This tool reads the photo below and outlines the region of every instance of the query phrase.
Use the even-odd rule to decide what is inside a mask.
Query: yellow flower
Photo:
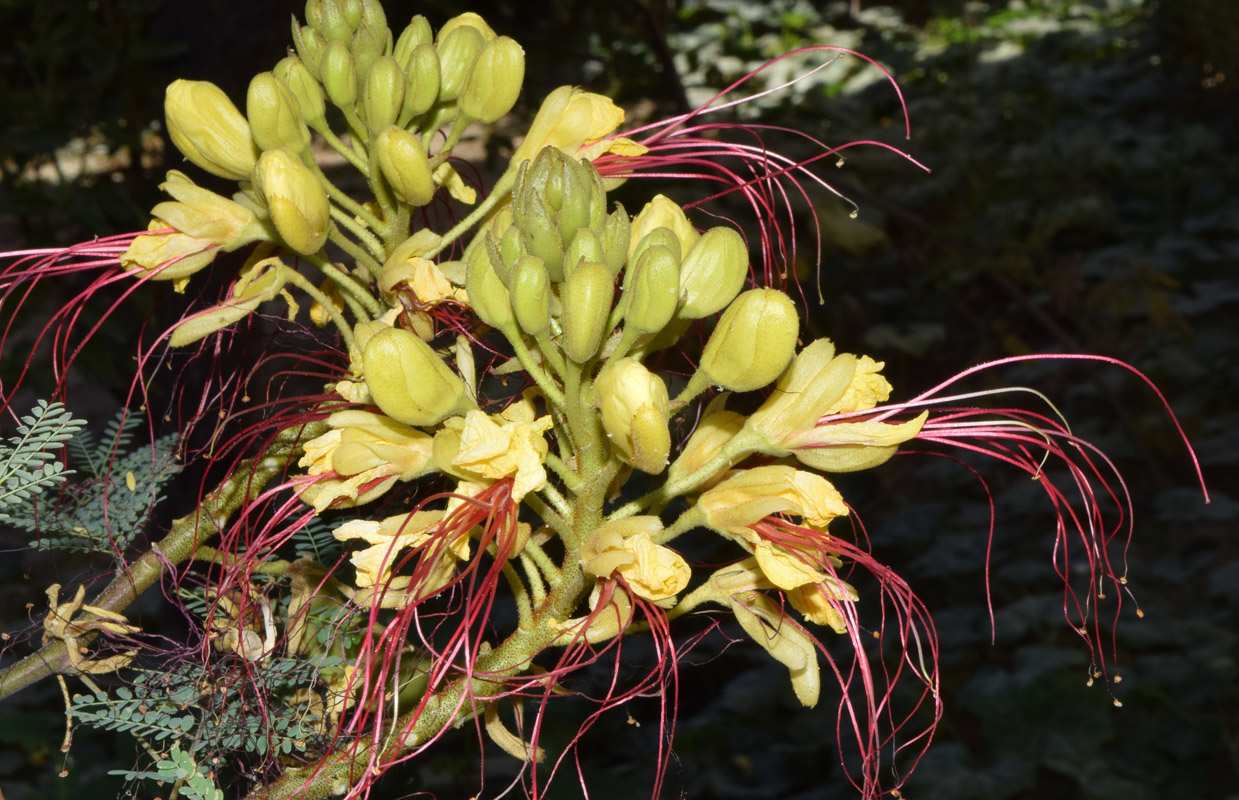
[[[387,517],[381,521],[367,520],[353,520],[345,523],[334,530],[333,535],[338,541],[363,540],[371,546],[351,553],[350,560],[356,570],[356,585],[360,588],[391,585],[391,589],[397,589],[390,572],[401,550],[425,544],[446,514],[443,510],[413,512]],[[443,549],[444,554],[450,553],[452,561],[469,558],[468,537],[463,535]],[[407,588],[407,577],[399,588]]]
[[[587,574],[600,578],[607,578],[616,573],[622,576],[632,592],[643,599],[662,604],[670,600],[686,587],[691,577],[691,569],[680,554],[668,547],[656,544],[651,539],[652,535],[662,530],[662,523],[657,516],[638,516],[620,520],[600,526],[583,545],[580,552],[581,562]]]
[[[121,263],[128,270],[149,273],[154,280],[183,280],[211,263],[218,250],[231,251],[250,243],[270,237],[267,231],[250,210],[239,203],[197,186],[183,173],[172,169],[160,187],[176,200],[158,203],[152,211],[153,219],[147,230],[176,229],[173,233],[148,234],[137,237],[121,257]]]
[[[633,156],[646,152],[646,148],[629,139],[623,138],[606,139],[624,122],[624,112],[607,97],[569,86],[561,86],[550,93],[544,101],[524,140],[513,155],[511,161],[513,165],[532,158],[546,146],[554,146],[577,158],[594,159],[606,153]]]
[[[802,463],[819,470],[835,472],[852,471],[877,466],[891,457],[899,444],[914,438],[927,418],[927,412],[903,423],[861,420],[818,423],[820,417],[868,411],[889,398],[892,387],[879,373],[884,364],[869,357],[835,353],[833,345],[828,339],[819,339],[801,351],[780,378],[773,393],[748,420],[746,429],[758,435],[765,442],[760,451],[773,456],[795,455]]]
[[[382,269],[380,285],[384,292],[389,292],[400,286],[407,286],[424,306],[446,301],[468,304],[468,295],[464,287],[453,284],[439,266],[430,260],[419,257],[413,257],[400,263],[387,262]]]
[[[436,439],[436,452],[448,455],[442,461],[449,470],[466,478],[492,482],[514,476],[512,496],[517,503],[527,494],[546,485],[547,477],[543,463],[549,450],[543,434],[553,426],[551,416],[534,417],[532,404],[526,399],[515,403],[493,418],[480,411],[469,411],[464,418],[449,419]]]
[[[719,453],[726,444],[741,430],[745,423],[745,417],[737,412],[726,410],[725,403],[729,394],[724,393],[713,399],[706,408],[701,419],[693,433],[682,448],[679,457],[671,464],[668,474],[668,481],[676,481],[693,473],[704,466]]]
[[[739,471],[699,497],[697,507],[704,513],[706,524],[719,532],[737,537],[743,541],[753,542],[757,539],[749,527],[772,514],[783,513],[799,516],[809,525],[823,531],[832,519],[849,514],[840,494],[830,482],[817,475],[782,465],[770,465]]]
[[[307,486],[301,493],[301,498],[321,511],[340,498],[348,505],[359,505],[383,495],[397,480],[411,480],[433,470],[432,436],[379,414],[357,410],[348,410],[333,414],[327,421],[332,430],[306,443],[299,466],[307,467],[308,475],[318,475],[334,470],[338,477],[321,480]]]
[[[816,624],[831,627],[837,634],[844,634],[848,628],[845,618],[830,602],[832,598],[838,602],[857,602],[860,598],[854,587],[847,583],[831,577],[827,577],[815,584],[806,584],[786,592],[788,600],[806,619]]]

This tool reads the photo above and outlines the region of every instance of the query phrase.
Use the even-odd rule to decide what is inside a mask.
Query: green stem
[[[562,408],[564,404],[564,395],[535,360],[532,353],[525,344],[518,331],[513,331],[511,336],[504,332],[505,336],[511,345],[516,356],[525,370],[535,382],[548,401],[554,405]]]
[[[569,492],[575,492],[580,488],[581,480],[578,474],[574,471],[558,456],[552,453],[548,453],[545,460],[546,465],[549,466],[564,483]]]
[[[191,557],[195,561],[206,561],[217,564],[226,568],[231,566],[236,560],[236,556],[206,545],[200,545]],[[255,562],[250,565],[249,571],[260,574],[282,577],[286,574],[290,563],[280,559],[268,562]]]
[[[359,321],[367,321],[382,315],[383,309],[379,302],[353,279],[321,255],[317,255],[306,258],[339,287],[343,298]]]
[[[431,260],[479,222],[503,199],[507,196],[515,182],[516,170],[511,168],[499,178],[491,192],[479,205],[475,210],[443,236],[438,246],[426,253],[423,257]]]
[[[352,349],[354,342],[354,335],[351,327],[341,312],[336,309],[331,299],[298,272],[288,268],[284,274],[285,279],[289,282],[294,284],[316,301],[330,317],[340,333],[348,349]]]
[[[323,122],[316,125],[312,125],[313,129],[322,136],[329,146],[344,158],[364,176],[368,178],[366,161],[359,156],[354,149],[345,143]]]
[[[344,210],[331,205],[330,210],[331,216],[338,226],[347,230],[357,238],[367,250],[363,251],[357,245],[342,236],[338,237],[355,249],[349,253],[363,252],[367,254],[365,262],[367,269],[377,276],[377,271],[381,266],[381,262],[386,260],[386,251],[380,238],[351,217]],[[344,247],[343,243],[333,238],[332,240]]]
[[[520,576],[509,561],[502,566],[501,571],[507,582],[516,602],[518,613],[518,627],[522,630],[532,630],[534,626],[530,599]]]

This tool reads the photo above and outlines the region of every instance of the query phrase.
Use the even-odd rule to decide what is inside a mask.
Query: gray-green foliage
[[[71,472],[65,469],[57,454],[85,425],[84,421],[73,417],[60,403],[50,403],[40,400],[28,415],[21,417],[15,434],[0,442],[0,522],[10,523],[19,521],[27,510],[43,501],[45,492],[54,487],[62,486]]]
[[[176,435],[162,436],[148,445],[132,446],[142,416],[123,411],[107,425],[99,438],[80,421],[68,418],[54,443],[67,445],[69,459],[81,479],[67,486],[55,503],[46,502],[28,490],[7,508],[0,506],[0,519],[39,535],[30,545],[35,548],[116,554],[123,551],[144,528],[150,514],[163,497],[162,486],[180,470],[175,457]],[[50,454],[44,454],[45,481],[64,485],[66,472]]]

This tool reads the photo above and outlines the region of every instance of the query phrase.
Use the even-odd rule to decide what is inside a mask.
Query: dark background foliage
[[[824,199],[815,206],[824,223],[823,305],[811,304],[813,332],[884,360],[899,397],[908,397],[977,362],[1012,354],[1071,351],[1109,355],[1135,364],[1162,387],[1198,449],[1214,500],[1206,507],[1192,485],[1190,464],[1155,398],[1121,370],[1063,364],[1008,369],[993,383],[1034,385],[1061,403],[1075,430],[1103,446],[1121,466],[1136,502],[1136,536],[1128,556],[1130,585],[1146,617],[1125,613],[1117,633],[1120,709],[1101,686],[1083,687],[1088,655],[1061,617],[1061,586],[1050,565],[1054,521],[1037,485],[980,461],[998,514],[989,588],[996,623],[991,633],[983,575],[988,516],[985,491],[968,471],[943,460],[911,454],[872,474],[844,480],[845,493],[866,519],[876,554],[904,575],[933,611],[943,647],[945,717],[937,741],[907,787],[906,796],[960,799],[1235,797],[1239,787],[1239,694],[1236,683],[1239,558],[1234,531],[1239,420],[1235,399],[1239,242],[1239,6],[1229,0],[954,2],[670,0],[527,4],[496,0],[469,6],[526,47],[529,76],[520,118],[555,84],[579,83],[614,95],[637,118],[656,118],[690,106],[775,55],[808,44],[844,44],[889,66],[907,96],[914,138],[905,142],[895,95],[853,59],[749,111],[749,115],[838,142],[871,137],[907,150],[933,170],[928,176],[888,153],[858,152],[830,179],[861,207],[858,220]],[[283,56],[292,3],[162,3],[157,0],[0,0],[0,75],[0,244],[5,248],[63,243],[144,226],[162,172],[173,164],[159,124],[163,85],[176,76],[214,80],[239,99],[250,76]],[[753,648],[740,647],[682,670],[683,696],[666,797],[825,798],[852,795],[837,765],[833,711],[797,709],[781,670]],[[80,734],[61,780],[59,692],[49,683],[0,709],[0,785],[8,797],[112,797],[121,789],[101,771],[131,763],[132,743],[123,737]],[[633,725],[621,714],[591,734],[595,797],[637,797],[647,792],[657,707],[635,704]],[[0,625],[15,630],[50,579],[72,580],[75,564],[51,567],[14,552],[6,556]],[[430,789],[447,798],[476,790],[478,764],[447,752],[431,766],[385,784],[394,794]],[[95,360],[79,395],[114,407],[124,365]],[[388,3],[393,26],[419,11],[438,24],[461,9],[445,0]],[[122,347],[131,336],[122,317],[100,335],[109,347]],[[507,769],[500,754],[487,760],[488,787],[499,787]],[[811,229],[802,223],[802,253],[812,254]],[[498,153],[514,121],[489,142]],[[811,288],[816,267],[807,258],[802,277]]]

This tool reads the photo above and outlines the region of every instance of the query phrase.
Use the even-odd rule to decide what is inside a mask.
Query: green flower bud
[[[503,233],[498,246],[501,261],[511,272],[519,259],[529,254],[525,244],[522,231],[514,225],[510,225]],[[542,268],[545,269],[545,263]]]
[[[354,30],[361,24],[362,18],[362,5],[360,0],[336,0],[340,5],[342,11],[345,19]]]
[[[683,254],[679,237],[669,227],[657,227],[644,234],[639,242],[629,248],[628,264],[634,264],[639,262],[645,249],[655,246],[661,246],[668,249],[674,257],[677,265],[677,274]]]
[[[429,204],[437,188],[433,181],[428,159],[419,137],[405,129],[394,126],[386,127],[374,141],[380,168],[385,178],[398,197],[408,204],[419,207]]]
[[[406,60],[402,61],[407,79],[404,100],[399,120],[402,125],[432,108],[438,96],[440,83],[440,64],[438,55],[432,44],[420,44],[412,50]]]
[[[383,56],[389,43],[386,39],[391,35],[387,30],[378,31],[363,23],[354,33],[350,42],[350,52],[353,58],[357,76],[364,80],[377,60]],[[358,91],[362,90],[365,86],[359,84]]]
[[[494,267],[501,261],[490,237],[484,237],[473,245],[467,257],[466,288],[471,306],[482,321],[506,333],[512,329],[513,316],[507,288]]]
[[[678,313],[683,318],[698,319],[714,314],[726,307],[741,290],[748,275],[748,253],[740,233],[728,227],[715,227],[704,234],[692,245],[680,264],[680,285],[681,303]]]
[[[645,333],[652,333],[662,330],[674,316],[679,300],[679,266],[671,248],[661,245],[655,245],[644,250],[635,265],[629,268],[624,281],[625,320],[629,326]]]
[[[321,86],[300,58],[292,55],[279,61],[273,71],[276,77],[289,91],[295,99],[302,119],[311,126],[323,124],[325,116],[325,103]]]
[[[220,88],[208,82],[182,80],[175,81],[167,87],[164,106],[168,132],[173,143],[188,160],[211,174],[237,181],[248,179],[260,152],[254,142],[249,124]]]
[[[407,69],[408,59],[415,48],[422,44],[433,44],[433,34],[429,21],[422,15],[415,15],[404,29],[397,40],[392,54]]]
[[[569,243],[578,229],[591,225],[591,204],[594,187],[588,168],[584,168],[581,164],[557,149],[543,151],[552,154],[562,166],[561,178],[562,192],[561,199],[558,209],[558,229],[562,241]]]
[[[361,20],[375,30],[380,31],[388,31],[388,26],[385,12],[379,0],[361,0]]]
[[[375,61],[367,73],[362,95],[362,106],[366,123],[373,135],[395,124],[400,113],[405,97],[405,76],[398,62],[392,56],[382,56]]]
[[[614,285],[612,275],[604,263],[586,262],[575,268],[563,285],[561,302],[563,307],[561,319],[563,330],[563,348],[568,357],[578,363],[584,363],[595,355],[605,332],[614,294]]]
[[[566,275],[570,275],[577,265],[583,261],[594,262],[604,262],[604,252],[600,239],[596,233],[588,228],[579,228],[574,235],[565,250],[563,261],[564,270]]]
[[[740,294],[722,314],[704,349],[699,369],[712,383],[733,391],[751,391],[764,387],[780,376],[794,355],[799,329],[799,319],[794,303],[785,293],[772,289],[753,289]]]
[[[320,67],[322,56],[327,44],[321,35],[313,27],[300,25],[294,15],[292,19],[292,36],[296,52],[311,75],[317,80],[320,75]]]
[[[363,374],[372,398],[382,411],[391,418],[412,426],[432,425],[451,415],[461,413],[474,406],[467,393],[464,382],[429,346],[413,333],[397,328],[387,328],[369,338],[363,349]]]
[[[440,29],[438,33],[438,42],[440,43],[454,30],[461,27],[469,27],[478,31],[482,36],[484,42],[496,38],[496,33],[479,14],[472,12],[465,12],[448,20]]]
[[[623,207],[617,204],[617,208],[607,218],[600,237],[604,251],[604,260],[613,275],[618,275],[626,262],[629,247],[631,228],[630,219]]]
[[[330,228],[329,202],[325,191],[317,176],[294,154],[286,150],[268,150],[260,157],[253,173],[254,185],[265,201],[272,221],[286,245],[305,256],[318,252],[324,244]]]
[[[327,42],[348,42],[352,35],[354,26],[350,25],[338,0],[308,0],[305,13],[307,21]]]
[[[484,123],[494,122],[510,111],[515,104],[523,82],[525,62],[523,50],[517,42],[505,35],[486,42],[475,60],[461,93],[459,104],[461,112],[468,118]]]
[[[600,373],[595,383],[603,426],[613,448],[623,461],[648,474],[660,474],[666,466],[671,444],[669,429],[669,402],[667,389],[663,381],[634,358],[623,358],[610,365]]]
[[[535,192],[523,198],[523,202],[513,206],[514,223],[522,232],[525,247],[529,254],[535,255],[542,259],[552,280],[556,282],[562,282],[565,276],[563,265],[564,244],[560,236],[553,210],[545,200],[545,195]]]
[[[477,56],[483,48],[485,42],[483,36],[475,27],[461,26],[453,29],[445,36],[441,35],[436,47],[440,64],[440,79],[439,102],[453,102],[459,97]]]
[[[324,51],[320,65],[321,79],[328,97],[334,105],[342,109],[351,109],[357,97],[357,75],[354,62],[347,44],[341,41],[331,41]]]
[[[270,72],[260,72],[251,80],[247,93],[246,113],[252,129],[253,139],[262,150],[287,149],[298,154],[308,146],[310,140],[309,131],[300,114],[297,101],[289,90]]]
[[[510,286],[511,303],[518,323],[525,332],[531,335],[536,335],[548,328],[550,317],[550,300],[551,292],[549,275],[541,259],[527,254],[519,259],[511,273]]]

